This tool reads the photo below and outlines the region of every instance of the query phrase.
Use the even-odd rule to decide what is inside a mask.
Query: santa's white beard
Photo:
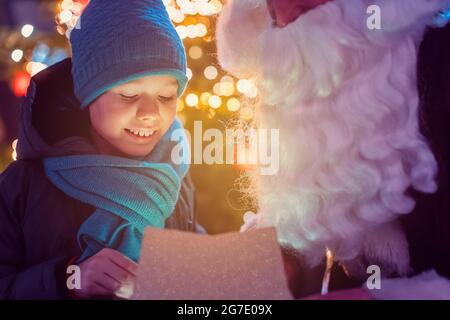
[[[406,240],[395,222],[396,218],[413,210],[416,202],[405,193],[410,188],[429,193],[436,190],[435,178],[437,167],[434,157],[418,128],[418,95],[416,81],[417,49],[427,24],[435,13],[446,4],[449,0],[421,1],[391,0],[336,0],[314,9],[285,28],[274,28],[263,0],[233,0],[226,6],[219,20],[217,34],[219,61],[225,69],[239,77],[249,77],[254,81],[260,92],[259,104],[255,106],[256,122],[259,127],[280,129],[280,170],[275,176],[253,175],[253,185],[261,216],[259,226],[276,225],[280,242],[298,249],[312,265],[323,260],[325,248],[331,249],[338,260],[350,260],[362,256],[367,263],[376,263],[385,268],[385,273],[406,274],[409,270],[409,259]],[[366,26],[367,8],[371,3],[381,6],[383,30],[369,30]]]

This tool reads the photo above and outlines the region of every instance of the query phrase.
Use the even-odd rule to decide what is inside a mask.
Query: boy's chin
[[[134,144],[127,141],[120,141],[118,144],[116,140],[115,143],[110,143],[111,149],[108,153],[118,156],[122,157],[135,158],[141,158],[146,156],[152,152],[156,145],[158,141],[149,141],[148,143]]]
[[[130,157],[144,157],[151,153],[154,148],[153,144],[149,145],[131,146],[129,146],[123,147],[119,149],[123,155],[123,156]]]

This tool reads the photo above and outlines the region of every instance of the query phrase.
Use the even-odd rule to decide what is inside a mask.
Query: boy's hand
[[[109,297],[130,298],[133,291],[133,287],[137,269],[137,264],[133,261],[116,250],[106,248],[79,264],[81,271],[81,288],[75,290],[76,296],[83,299],[87,299],[95,297]]]

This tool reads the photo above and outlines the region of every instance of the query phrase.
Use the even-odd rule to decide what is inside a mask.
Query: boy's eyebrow
[[[178,81],[175,79],[171,79],[171,81],[167,84],[174,85],[178,85]]]
[[[169,86],[177,86],[179,85],[177,80],[174,79],[172,80],[166,84],[164,85]]]

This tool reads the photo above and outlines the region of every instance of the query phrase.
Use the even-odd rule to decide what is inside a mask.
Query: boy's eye
[[[175,98],[176,100],[176,95],[170,96],[164,96],[160,95],[159,98],[162,102],[170,102],[174,100]]]
[[[138,95],[136,95],[138,94],[134,95],[120,94],[121,97],[127,100],[131,100],[136,98]]]

